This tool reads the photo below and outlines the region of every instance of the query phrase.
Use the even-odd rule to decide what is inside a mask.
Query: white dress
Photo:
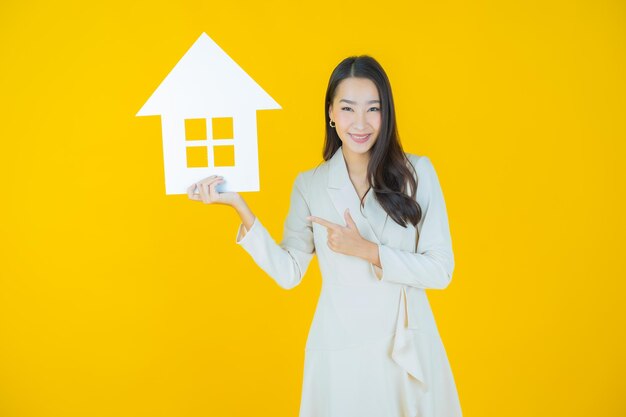
[[[454,263],[446,206],[436,172],[428,157],[406,154],[416,170],[418,182],[417,200],[422,208],[422,219],[418,225],[419,239],[416,249],[416,229],[412,224],[402,228],[386,213],[369,190],[361,211],[358,194],[350,181],[341,146],[331,159],[317,167],[298,174],[294,183],[282,241],[278,245],[258,218],[243,237],[241,223],[235,240],[281,288],[291,289],[300,283],[313,256],[317,255],[322,276],[322,288],[306,342],[303,381],[299,417],[462,417],[462,412],[454,379],[425,290],[446,288],[451,281]],[[327,228],[306,219],[309,214],[345,226],[343,214],[347,207],[362,237],[378,245],[382,269],[361,258],[337,253],[327,246]]]

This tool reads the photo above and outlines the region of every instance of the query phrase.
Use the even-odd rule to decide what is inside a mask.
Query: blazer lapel
[[[351,216],[355,222],[362,237],[377,244],[381,242],[385,225],[388,215],[378,203],[371,188],[367,193],[364,200],[364,207],[360,208],[360,200],[358,194],[351,181],[342,151],[340,146],[328,162],[329,166],[328,186],[327,187],[330,198],[335,208],[343,221],[342,224],[345,225],[344,210],[348,208]]]

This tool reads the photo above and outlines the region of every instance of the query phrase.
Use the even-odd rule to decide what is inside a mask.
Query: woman
[[[436,172],[428,157],[403,152],[397,133],[394,104],[390,84],[382,67],[371,56],[356,56],[344,59],[332,73],[327,90],[325,108],[326,134],[322,165],[297,174],[294,184],[282,242],[278,245],[238,193],[216,191],[216,186],[225,181],[219,176],[210,176],[188,188],[189,198],[209,204],[227,204],[236,209],[241,218],[236,241],[276,283],[287,290],[300,284],[313,256],[317,254],[323,281],[322,288],[306,344],[300,417],[456,417],[462,415],[454,379],[425,290],[446,288],[451,281],[454,263],[446,206]]]

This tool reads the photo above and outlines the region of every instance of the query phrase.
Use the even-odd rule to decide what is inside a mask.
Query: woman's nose
[[[366,117],[365,113],[361,112],[357,112],[354,124],[355,128],[359,129],[363,129],[366,125]]]

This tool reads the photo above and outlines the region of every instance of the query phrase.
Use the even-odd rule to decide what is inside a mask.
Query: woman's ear
[[[332,116],[332,103],[331,105],[330,103],[328,112],[329,116],[330,121],[331,120],[333,119]]]

